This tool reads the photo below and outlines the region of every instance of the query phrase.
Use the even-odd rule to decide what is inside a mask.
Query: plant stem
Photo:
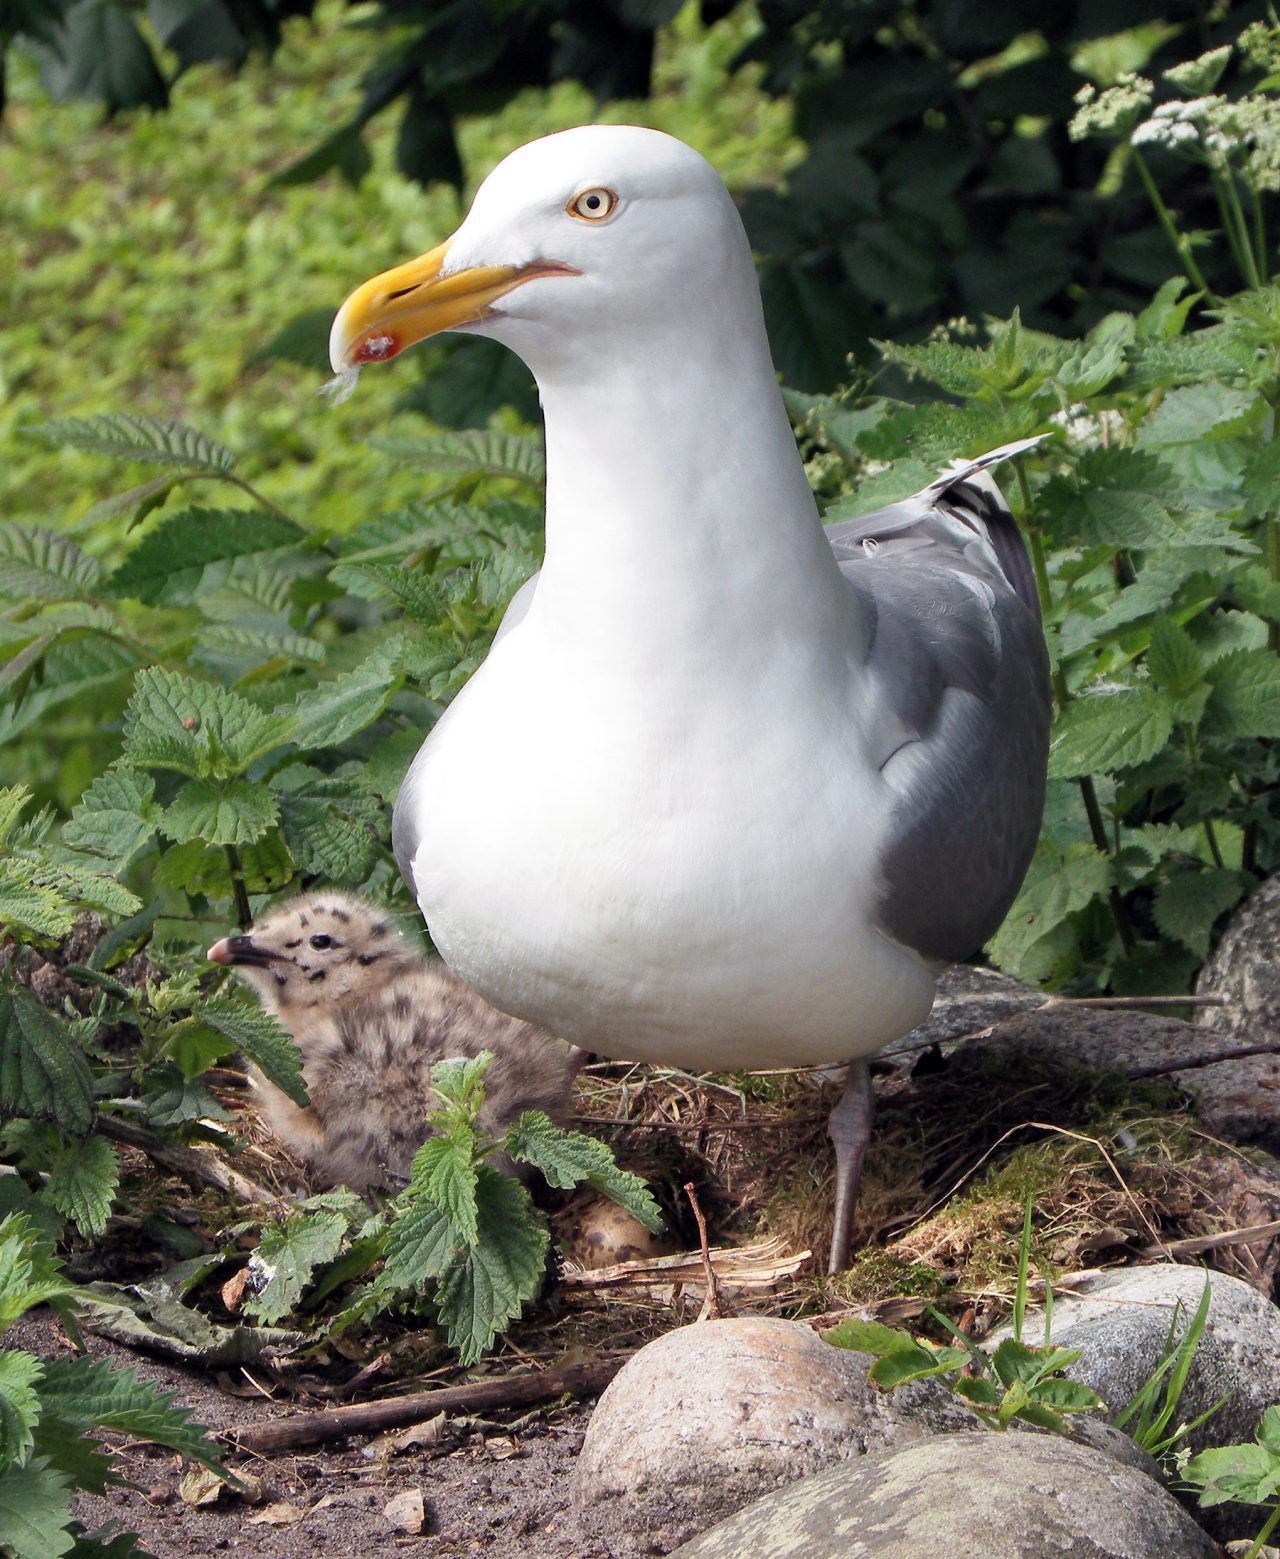
[[[1268,573],[1272,584],[1280,584],[1280,516],[1273,514],[1268,518],[1267,526]],[[1274,619],[1268,619],[1267,634],[1268,648],[1280,653],[1280,622]]]
[[[1280,1500],[1272,1508],[1271,1513],[1261,1530],[1244,1556],[1244,1559],[1256,1559],[1267,1539],[1280,1520]]]
[[[1131,146],[1131,153],[1141,181],[1155,211],[1160,226],[1194,285],[1209,296],[1213,295],[1191,252],[1189,242],[1178,231],[1175,223],[1140,152]]]
[[[224,849],[230,873],[238,923],[242,931],[246,931],[252,926],[252,915],[249,903],[242,865],[238,851],[234,845],[226,844]]]
[[[1257,288],[1262,285],[1248,225],[1233,175],[1229,168],[1223,177],[1214,176],[1215,188],[1221,187],[1225,192],[1225,205],[1231,214],[1234,236],[1229,233],[1243,279],[1249,287]]]
[[[1267,251],[1265,217],[1258,189],[1250,182],[1248,186],[1252,205],[1255,253],[1258,270],[1264,276],[1267,272]]]

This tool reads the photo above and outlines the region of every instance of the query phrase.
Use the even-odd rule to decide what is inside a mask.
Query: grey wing
[[[1048,666],[1031,571],[1016,526],[995,485],[983,472],[986,456],[902,503],[827,529],[833,550],[872,627],[866,670],[879,694],[875,760],[899,799],[880,862],[886,884],[877,919],[887,933],[931,960],[952,961],[971,955],[995,932],[1015,896],[1036,843],[1042,813],[1051,705]]]

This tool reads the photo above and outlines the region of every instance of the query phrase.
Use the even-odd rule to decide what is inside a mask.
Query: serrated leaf
[[[32,798],[32,791],[25,785],[16,785],[0,788],[0,845],[7,840],[18,820]]]
[[[464,1366],[475,1362],[488,1350],[498,1332],[520,1313],[523,1304],[536,1296],[542,1280],[548,1239],[526,1190],[519,1182],[483,1163],[477,1166],[478,1240],[473,1247],[457,1250],[441,1278],[435,1298],[440,1323]]]
[[[193,470],[220,472],[229,471],[236,461],[231,451],[187,424],[137,415],[115,413],[83,418],[51,420],[27,430],[59,448],[70,448],[143,462],[180,466]]]
[[[1032,1393],[1034,1402],[1045,1405],[1060,1414],[1092,1411],[1104,1405],[1097,1394],[1085,1384],[1065,1378],[1049,1378],[1037,1382]]]
[[[456,1252],[464,1249],[464,1242],[441,1207],[425,1199],[418,1199],[396,1218],[387,1231],[384,1272],[385,1282],[395,1288],[420,1289],[427,1280],[439,1276]]]
[[[341,885],[358,885],[368,878],[379,858],[379,840],[367,824],[345,815],[330,801],[318,797],[281,796],[279,802],[282,832],[292,854],[303,870]]]
[[[136,772],[123,764],[115,764],[95,778],[83,794],[63,828],[62,839],[68,846],[104,857],[108,870],[119,873],[155,833],[161,814],[154,802],[154,782],[150,776]]]
[[[494,1059],[493,1051],[483,1050],[472,1057],[446,1057],[432,1067],[431,1089],[443,1099],[457,1105],[478,1104],[483,1095],[483,1075]]]
[[[199,838],[208,844],[252,844],[276,823],[278,815],[276,799],[265,786],[242,778],[216,783],[193,779],[184,785],[162,816],[160,827],[167,836],[180,843]]]
[[[229,1040],[260,1068],[266,1078],[302,1108],[309,1102],[306,1087],[302,1079],[298,1049],[289,1035],[269,1014],[230,995],[219,995],[200,1003],[195,1010],[195,1015]]]
[[[227,898],[232,894],[232,882],[225,851],[222,847],[191,841],[168,849],[156,866],[153,881],[157,886],[179,888],[188,893]],[[250,894],[276,892],[296,876],[296,865],[279,835],[270,831],[261,841],[239,848],[240,868],[246,889]]]
[[[69,1479],[51,1465],[46,1457],[34,1457],[23,1466],[10,1468],[0,1480],[0,1549],[25,1559],[59,1559],[73,1547],[74,1539],[66,1527],[71,1517],[72,1492]]]
[[[1153,906],[1156,923],[1163,934],[1178,941],[1202,958],[1207,956],[1212,932],[1218,916],[1238,903],[1254,880],[1250,874],[1227,869],[1207,867],[1198,870],[1176,871],[1157,893]]]
[[[339,744],[367,726],[382,713],[399,683],[399,674],[395,668],[397,646],[382,647],[359,666],[299,695],[292,703],[281,707],[275,714],[291,729],[289,739],[305,750]]]
[[[55,600],[72,599],[95,591],[100,575],[100,565],[68,539],[41,526],[10,523],[0,527],[0,596],[20,600],[32,599]]]
[[[1228,736],[1280,738],[1280,660],[1270,650],[1238,650],[1221,658],[1208,669],[1207,675],[1213,689],[1205,716],[1215,729]]]
[[[410,1199],[424,1198],[440,1209],[463,1245],[474,1245],[477,1238],[475,1139],[474,1131],[462,1123],[454,1123],[448,1134],[436,1134],[424,1141],[414,1156],[409,1189],[406,1195]]]
[[[60,1018],[36,1001],[30,993],[20,988],[0,992],[0,1116],[22,1116],[52,1121],[69,1134],[83,1136],[92,1128],[94,1114],[90,1071],[83,1053]]]
[[[375,438],[369,442],[398,463],[417,470],[440,472],[475,472],[491,476],[509,477],[537,487],[545,482],[545,463],[541,441],[527,436],[472,429],[416,438]]]
[[[43,1365],[37,1357],[20,1350],[0,1349],[0,1480],[4,1477],[9,1469],[25,1460],[34,1445],[32,1431],[40,1416],[40,1402],[34,1386],[43,1373]]]
[[[326,658],[326,648],[320,641],[305,635],[265,629],[249,628],[239,624],[218,622],[204,624],[197,632],[196,645],[199,656],[206,661],[219,657],[251,661],[256,668],[262,661],[276,659],[292,660],[311,665],[321,664]]]
[[[49,1179],[42,1191],[55,1208],[73,1223],[83,1236],[98,1236],[104,1232],[119,1179],[119,1165],[113,1146],[104,1137],[93,1135],[83,1139],[64,1140],[59,1151],[48,1167]]]
[[[341,1212],[319,1212],[291,1218],[264,1231],[257,1251],[249,1263],[253,1293],[245,1298],[243,1308],[257,1319],[268,1324],[275,1323],[293,1310],[309,1284],[315,1268],[333,1260],[339,1253],[348,1231],[348,1220]]]
[[[910,1347],[886,1354],[878,1358],[868,1371],[868,1378],[886,1391],[916,1380],[931,1378],[958,1369],[969,1360],[966,1350],[953,1347],[944,1347],[934,1350],[911,1342]]]
[[[1153,413],[1139,428],[1138,440],[1140,445],[1150,447],[1198,443],[1204,440],[1227,436],[1241,430],[1248,420],[1263,404],[1256,392],[1234,389],[1212,381],[1170,390]]]
[[[1079,697],[1068,705],[1056,723],[1050,749],[1049,768],[1050,777],[1070,777],[1114,772],[1146,761],[1162,750],[1172,731],[1173,720],[1168,701],[1152,688],[1138,686]]]
[[[266,510],[194,508],[163,517],[138,543],[104,584],[105,593],[149,603],[181,604],[190,601],[209,563],[248,556],[299,543],[307,534],[289,519]]]
[[[133,1368],[120,1368],[106,1361],[79,1357],[48,1360],[39,1392],[45,1411],[78,1430],[105,1429],[164,1445],[216,1471],[223,1471],[221,1453],[207,1437],[206,1427],[191,1419],[191,1410],[178,1404],[174,1395],[138,1378]]]
[[[133,695],[125,712],[124,754],[129,761],[140,766],[173,769],[197,779],[230,779],[242,773],[254,759],[291,738],[293,723],[287,712],[261,710],[237,693],[155,666],[138,672]]]
[[[1204,678],[1204,658],[1192,637],[1165,615],[1153,619],[1146,665],[1153,682],[1176,698],[1185,698],[1201,686]]]
[[[1050,842],[1041,841],[1022,889],[999,931],[988,946],[992,957],[1001,968],[1026,978],[1032,956],[1038,944],[1057,935],[1070,916],[1107,892],[1111,876],[1107,860],[1092,844],[1076,843],[1061,851]],[[1046,969],[1038,975],[1042,979],[1050,972]]]
[[[62,1273],[60,1263],[53,1252],[52,1235],[47,1235],[36,1219],[52,1217],[50,1210],[37,1204],[32,1206],[31,1213],[11,1212],[0,1221],[0,1333],[28,1310],[42,1303],[68,1297],[76,1292]],[[61,1220],[54,1220],[59,1235],[62,1228]]]
[[[558,1128],[543,1112],[527,1111],[506,1131],[505,1149],[513,1159],[533,1164],[552,1187],[567,1189],[585,1181],[656,1233],[662,1229],[662,1216],[645,1183],[637,1176],[619,1169],[608,1146],[586,1135]]]

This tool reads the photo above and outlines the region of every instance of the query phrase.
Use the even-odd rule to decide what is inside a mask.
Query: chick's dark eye
[[[320,950],[324,950],[330,948],[333,944],[333,940],[330,935],[323,933],[314,934],[310,939],[310,944],[313,949]]]

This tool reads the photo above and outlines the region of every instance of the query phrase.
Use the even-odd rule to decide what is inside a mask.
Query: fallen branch
[[[263,1204],[278,1209],[285,1206],[283,1199],[227,1165],[212,1152],[186,1148],[170,1143],[137,1125],[109,1115],[99,1115],[98,1126],[106,1135],[116,1141],[138,1149],[160,1166],[190,1181],[213,1186],[246,1204]]]
[[[1132,1080],[1160,1076],[1182,1071],[1208,1067],[1222,1062],[1262,1055],[1280,1055],[1280,1043],[1272,1042],[1250,1045],[1177,1061],[1163,1063],[1143,1068],[1128,1070],[1125,1075]]]
[[[666,1256],[637,1259],[598,1269],[585,1269],[569,1260],[561,1263],[560,1276],[563,1289],[641,1288],[650,1290],[678,1285],[687,1288],[706,1283],[701,1252],[684,1252]],[[717,1282],[732,1289],[769,1289],[783,1277],[793,1275],[812,1254],[809,1250],[789,1251],[785,1240],[775,1236],[749,1246],[710,1248],[707,1254]]]
[[[683,1188],[692,1208],[699,1232],[701,1258],[706,1285],[706,1290],[702,1308],[698,1320],[721,1319],[723,1314],[717,1277],[710,1257],[706,1222],[696,1196],[694,1184],[690,1181],[685,1183]]]
[[[1168,1242],[1149,1245],[1139,1253],[1143,1256],[1166,1256],[1195,1254],[1232,1245],[1250,1244],[1258,1241],[1272,1239],[1280,1234],[1280,1219],[1264,1223],[1243,1227],[1213,1235],[1185,1238]]]
[[[487,1378],[425,1392],[305,1413],[229,1433],[222,1437],[236,1449],[266,1455],[357,1434],[371,1434],[420,1422],[441,1413],[482,1411],[542,1403],[566,1395],[578,1397],[598,1395],[631,1355],[617,1352],[584,1364],[571,1364],[499,1378]]]

